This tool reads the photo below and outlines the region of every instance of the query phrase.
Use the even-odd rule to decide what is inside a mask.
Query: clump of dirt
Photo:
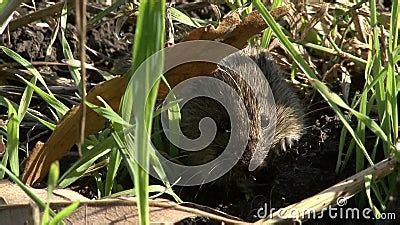
[[[6,46],[19,54],[24,58],[30,61],[37,62],[61,62],[65,59],[61,42],[58,38],[51,47],[51,54],[46,56],[46,52],[51,40],[52,32],[52,28],[31,24],[10,32],[10,36],[5,33],[0,36],[0,42]],[[131,52],[131,44],[115,35],[116,27],[114,22],[109,21],[103,23],[94,29],[88,31],[87,36],[87,46],[90,50],[87,51],[87,58],[86,62],[97,68],[104,70],[109,70],[114,67],[119,67],[119,62],[130,58]],[[66,37],[75,59],[79,57],[78,32],[74,26],[68,23]],[[39,70],[45,72],[45,75],[54,75],[63,77],[68,79],[72,79],[67,67],[65,66],[51,66],[53,67],[36,66]],[[88,78],[90,82],[98,82],[104,79],[96,72],[92,70],[88,70]],[[13,62],[13,60],[8,58],[5,54],[0,54],[0,62]]]

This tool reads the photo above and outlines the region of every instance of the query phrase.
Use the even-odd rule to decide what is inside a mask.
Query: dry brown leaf
[[[58,189],[53,192],[51,200],[51,207],[54,209],[61,209],[76,201],[80,201],[81,205],[76,211],[65,219],[66,224],[113,224],[117,223],[126,224],[134,224],[138,223],[138,213],[136,202],[134,198],[125,198],[98,200],[90,200],[79,194],[73,191],[65,189]],[[175,223],[187,218],[204,217],[221,222],[230,223],[243,223],[239,219],[215,210],[202,206],[178,204],[169,200],[161,199],[149,200],[151,222]],[[40,216],[36,206],[32,201],[17,185],[5,180],[0,182],[0,198],[6,199],[4,204],[0,203],[0,216],[2,224],[33,224],[39,221]],[[31,190],[42,199],[47,199],[47,190],[43,189],[35,189],[31,188]]]
[[[81,110],[80,106],[75,106],[67,113],[58,125],[48,140],[45,144],[38,143],[33,150],[31,154],[27,159],[25,169],[23,173],[23,182],[30,185],[37,181],[41,180],[47,173],[52,162],[60,159],[70,150],[73,145],[79,141],[79,129]],[[98,85],[89,92],[87,96],[87,101],[98,105],[102,105],[96,96],[101,96],[114,110],[118,109],[120,100],[125,88],[127,80],[125,77],[118,77]],[[104,127],[106,120],[95,112],[91,110],[87,110],[86,117],[85,136],[96,133]]]
[[[240,23],[240,18],[238,14],[237,13],[233,13],[227,17],[224,18],[220,25],[216,28],[213,27],[215,26],[210,25],[203,27],[198,28],[189,33],[187,37],[183,39],[183,41],[200,40],[215,40],[222,39],[224,35],[228,34],[232,29]]]
[[[7,205],[28,204],[32,202],[31,198],[27,195],[25,193],[19,186],[7,180],[2,180],[0,183],[0,197],[4,200]],[[69,203],[73,201],[89,201],[89,199],[71,190],[65,189],[56,189],[53,193],[52,202],[57,203]],[[39,198],[44,200],[47,199],[47,189],[37,189],[31,188],[31,191],[39,197]]]
[[[184,39],[184,41],[197,40],[213,40],[225,43],[235,47],[241,49],[246,46],[249,38],[259,33],[265,29],[267,25],[260,14],[256,11],[253,11],[241,22],[238,13],[233,13],[224,19],[221,23],[216,29],[211,25],[205,27],[201,27],[194,30]],[[288,13],[290,9],[290,5],[285,5],[274,9],[270,14],[276,19],[280,18]]]

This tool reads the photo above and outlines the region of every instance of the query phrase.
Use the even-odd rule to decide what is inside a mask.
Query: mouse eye
[[[266,129],[270,124],[270,121],[266,114],[262,114],[261,117],[261,127],[262,129]]]
[[[229,122],[225,121],[219,121],[218,125],[218,129],[220,132],[229,133],[231,132],[231,130]]]

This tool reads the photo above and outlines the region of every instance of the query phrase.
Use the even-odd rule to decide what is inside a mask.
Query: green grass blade
[[[272,30],[269,28],[268,28],[263,31],[263,33],[261,42],[261,46],[264,48],[268,48],[272,37]],[[271,5],[271,10],[272,10],[280,6],[282,1],[283,0],[273,0],[272,7]]]
[[[0,97],[2,102],[5,102],[7,106],[8,112],[7,134],[7,140],[6,151],[8,155],[9,159],[8,159],[10,166],[12,172],[18,176],[19,176],[19,159],[18,155],[19,137],[19,122],[17,112],[16,110],[9,100],[1,96]],[[2,173],[0,178],[3,178],[4,174],[4,172]]]
[[[99,13],[91,18],[88,22],[88,26],[91,27],[95,26],[96,24],[102,20],[102,19],[113,11],[117,9],[126,2],[124,1],[126,0],[117,0],[115,3],[108,7],[104,10]]]
[[[24,0],[3,0],[1,1],[0,2],[0,34],[3,34],[4,30],[8,27],[9,22],[13,19],[13,13],[20,5],[20,4],[24,2]]]
[[[61,115],[65,115],[68,111],[70,109],[57,99],[56,99],[54,95],[51,95],[45,92],[38,87],[34,84],[28,81],[22,77],[18,75],[17,76],[22,80],[30,87],[45,101],[52,107]]]
[[[341,132],[338,151],[339,149],[338,155],[336,167],[335,172],[338,173],[341,171],[340,168],[344,169],[347,163],[346,158],[349,157],[354,147],[354,141],[352,140],[353,145],[350,144],[346,153],[346,154],[343,153],[344,148],[346,143],[347,129],[344,127],[342,127]],[[352,102],[352,107],[353,109],[356,105],[356,98],[354,98]],[[342,156],[345,155],[345,158],[346,159],[342,160]]]
[[[33,95],[34,89],[28,86],[27,86],[24,91],[22,96],[20,102],[18,109],[18,120],[21,122],[25,116],[26,113],[30,104]],[[36,77],[34,77],[29,81],[33,84],[36,84]]]
[[[100,97],[97,98],[105,105],[105,107],[101,107],[96,105],[89,102],[86,102],[86,105],[94,111],[100,115],[114,123],[118,123],[119,124],[128,126],[130,124],[126,121],[124,121],[124,120],[118,113],[114,112],[112,108]]]
[[[381,71],[382,63],[381,65],[382,60],[381,55],[382,55],[381,48],[380,30],[378,22],[377,15],[376,0],[371,0],[369,1],[371,17],[370,18],[370,23],[372,30],[370,49],[370,54],[372,55],[371,70],[371,76],[376,76]],[[383,122],[381,124],[383,130],[387,131],[391,128],[389,124],[390,122],[386,114],[386,102],[385,100],[386,96],[384,84],[384,79],[380,79],[374,88],[376,94],[376,98],[378,109],[379,120]],[[387,155],[389,150],[387,145],[384,145],[385,156]],[[390,133],[386,133],[389,135],[391,136]]]
[[[41,118],[35,115],[30,112],[31,110],[28,109],[27,116],[28,117],[30,117],[36,120],[48,128],[48,129],[53,130],[56,128],[56,125]]]
[[[106,181],[105,183],[104,196],[107,196],[111,195],[113,186],[114,185],[114,181],[117,175],[118,170],[120,166],[120,164],[122,160],[121,152],[116,148],[113,148],[111,151],[110,158],[110,162],[107,168]]]
[[[64,208],[58,213],[57,213],[49,223],[49,225],[54,225],[58,224],[63,221],[62,220],[70,215],[79,207],[80,203],[79,201],[75,201],[68,206]]]
[[[104,193],[106,196],[111,194],[113,183],[114,185],[114,180],[116,176],[122,159],[121,154],[118,150],[113,148],[111,151],[110,162],[107,167],[107,171],[105,188]],[[116,126],[116,123],[122,125],[128,126],[129,124],[128,122],[124,121],[122,117],[120,115],[113,111],[113,109],[109,106],[105,100],[98,96],[98,99],[103,103],[105,107],[100,107],[96,105],[86,102],[86,103],[89,107],[100,115],[109,120],[112,122],[113,126]]]
[[[40,113],[34,110],[28,108],[26,114],[27,117],[30,118],[34,119],[41,123],[47,127],[51,130],[54,130],[56,126],[56,125],[41,118],[37,115],[40,115]],[[7,102],[2,99],[4,98],[0,98],[0,105],[7,107]],[[15,108],[19,107],[17,106],[19,105],[10,100],[8,100],[12,105]]]
[[[109,153],[111,150],[111,148],[115,143],[112,137],[109,137],[103,140],[88,151],[85,151],[82,157],[76,162],[64,173],[59,182],[60,187],[64,188],[71,184],[81,177],[89,168],[95,161]]]
[[[59,175],[59,163],[60,162],[56,161],[52,163],[50,167],[48,179],[47,198],[46,206],[43,214],[41,224],[48,224],[48,222],[50,219],[50,212],[49,214],[50,208],[50,204],[53,191],[55,189]]]
[[[37,79],[40,79],[41,83],[47,88],[46,84],[43,79],[39,72],[34,68],[32,64],[15,52],[5,47],[1,46],[0,47],[0,48],[3,52],[23,66],[28,69],[33,76],[35,76],[31,79],[30,83],[36,84]],[[18,109],[18,121],[21,122],[25,115],[31,101],[33,93],[33,89],[28,86],[29,87],[26,87],[22,95]]]
[[[168,194],[172,196],[177,195],[169,189],[163,186],[159,185],[150,185],[148,188],[149,193],[153,193],[164,194],[164,193]],[[133,187],[133,189],[130,189],[115,193],[111,195],[106,197],[105,199],[110,198],[115,198],[125,196],[134,197],[136,192]]]
[[[17,53],[3,46],[0,46],[0,50],[2,51],[8,56],[26,68],[45,88],[48,94],[53,95],[49,89],[42,76],[41,75],[31,63],[26,60],[21,56]]]
[[[124,141],[123,140],[123,135],[114,131],[111,134],[117,144],[118,148],[118,149],[121,153],[121,155],[125,163],[125,165],[132,178],[136,177],[135,176],[135,168],[134,163],[135,165],[133,154],[130,150],[129,152],[128,149]]]
[[[127,150],[132,152],[141,165],[137,163],[127,166],[134,169],[134,180],[136,193],[138,200],[139,222],[142,224],[149,224],[148,186],[149,182],[149,177],[148,173],[150,156],[148,150],[152,124],[153,114],[153,110],[158,90],[159,81],[153,86],[149,82],[151,76],[160,75],[163,68],[164,59],[161,57],[154,59],[150,62],[145,60],[154,53],[163,48],[165,40],[165,16],[166,4],[165,0],[159,1],[141,1],[139,7],[139,15],[137,19],[133,51],[133,66],[127,75],[133,79],[127,87],[125,94],[122,101],[122,115],[124,119],[135,125],[135,136],[126,135],[125,140],[129,148]],[[140,77],[132,76],[134,72],[145,61],[145,74],[139,74]],[[138,114],[135,114],[135,121],[130,122],[131,113],[133,109],[138,110]],[[152,65],[157,65],[159,74],[151,74],[155,71],[149,71]],[[147,97],[143,97],[143,93],[149,93]],[[132,160],[126,160],[128,164]],[[128,154],[122,153],[123,157]],[[139,83],[134,81],[139,80]]]
[[[381,218],[381,214],[377,208],[373,203],[371,196],[371,188],[373,180],[371,174],[364,177],[365,183],[365,189],[368,201],[371,208],[376,218]]]
[[[389,61],[388,66],[388,71],[386,87],[387,89],[387,109],[388,115],[391,119],[392,130],[393,134],[393,140],[397,140],[398,136],[398,109],[397,102],[398,90],[395,71],[396,71],[396,63],[395,58],[399,57],[399,53],[395,51],[399,48],[398,43],[400,23],[400,5],[398,0],[394,0],[392,3],[391,17],[390,28],[389,42],[388,57]]]
[[[173,20],[177,21],[183,24],[197,28],[209,24],[209,22],[202,20],[194,18],[189,17],[189,16],[177,9],[172,7],[169,7],[168,10],[168,14],[169,12]]]
[[[48,58],[51,57],[51,54],[53,50],[53,45],[57,38],[60,26],[60,25],[59,21],[56,25],[56,27],[52,30],[52,34],[50,40],[50,42],[46,49],[46,56],[45,60],[48,61]]]
[[[66,38],[67,25],[68,9],[68,5],[66,1],[62,10],[60,19],[61,33],[61,43],[63,51],[64,57],[70,61],[74,61],[74,57],[72,51],[68,42]],[[70,66],[68,66],[70,72],[76,86],[79,92],[81,92],[82,88],[81,87],[81,81],[80,83],[81,76],[78,68]],[[82,96],[82,93],[79,94]]]
[[[164,76],[160,77],[164,83],[167,87],[169,91],[170,95],[167,97],[172,99],[168,99],[168,103],[167,105],[162,107],[154,112],[154,115],[158,115],[160,113],[164,110],[167,110],[168,122],[168,127],[171,132],[170,133],[170,140],[171,144],[169,146],[169,151],[170,149],[169,155],[172,157],[177,157],[179,153],[179,149],[175,146],[179,146],[179,143],[180,139],[178,134],[180,129],[181,114],[180,112],[179,101],[173,93],[171,87],[168,82]],[[157,167],[156,171],[160,171],[160,173],[158,173],[161,177],[165,177],[164,171],[160,163],[156,164],[158,168]],[[166,180],[165,178],[164,183],[166,183],[167,179]],[[156,157],[154,154],[153,158]],[[173,143],[177,144],[176,145],[172,144]]]

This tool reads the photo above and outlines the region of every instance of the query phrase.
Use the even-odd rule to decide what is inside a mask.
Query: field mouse
[[[264,151],[262,155],[266,155],[263,165],[268,165],[277,153],[290,149],[291,145],[300,138],[304,129],[304,113],[302,104],[295,91],[283,78],[283,72],[269,55],[267,51],[259,47],[247,47],[240,52],[251,58],[259,67],[268,82],[274,96],[275,104],[274,108],[276,116],[275,131],[271,140],[270,148],[256,150],[255,145],[264,138],[261,135],[261,129],[264,125],[265,120],[268,120],[268,115],[260,115],[259,109],[260,107],[259,103],[250,89],[255,87],[249,88],[245,82],[231,71],[225,68],[221,68],[211,76],[231,85],[239,93],[240,99],[246,108],[236,111],[237,121],[245,121],[240,118],[246,112],[249,116],[249,137],[246,148],[240,158],[238,163],[233,169],[241,171],[246,170],[252,157],[257,157],[257,151]],[[182,151],[181,161],[189,165],[201,165],[217,157],[224,149],[229,141],[232,124],[229,116],[223,105],[212,99],[205,97],[199,97],[193,99],[182,106],[181,111],[181,129],[183,134],[190,139],[195,139],[200,136],[199,123],[202,118],[207,117],[211,118],[215,123],[217,127],[216,135],[211,144],[200,151]],[[256,69],[235,60],[231,61],[227,58],[228,64],[231,63],[243,68],[242,69],[250,74]],[[206,89],[208,84],[204,84],[194,88]]]

